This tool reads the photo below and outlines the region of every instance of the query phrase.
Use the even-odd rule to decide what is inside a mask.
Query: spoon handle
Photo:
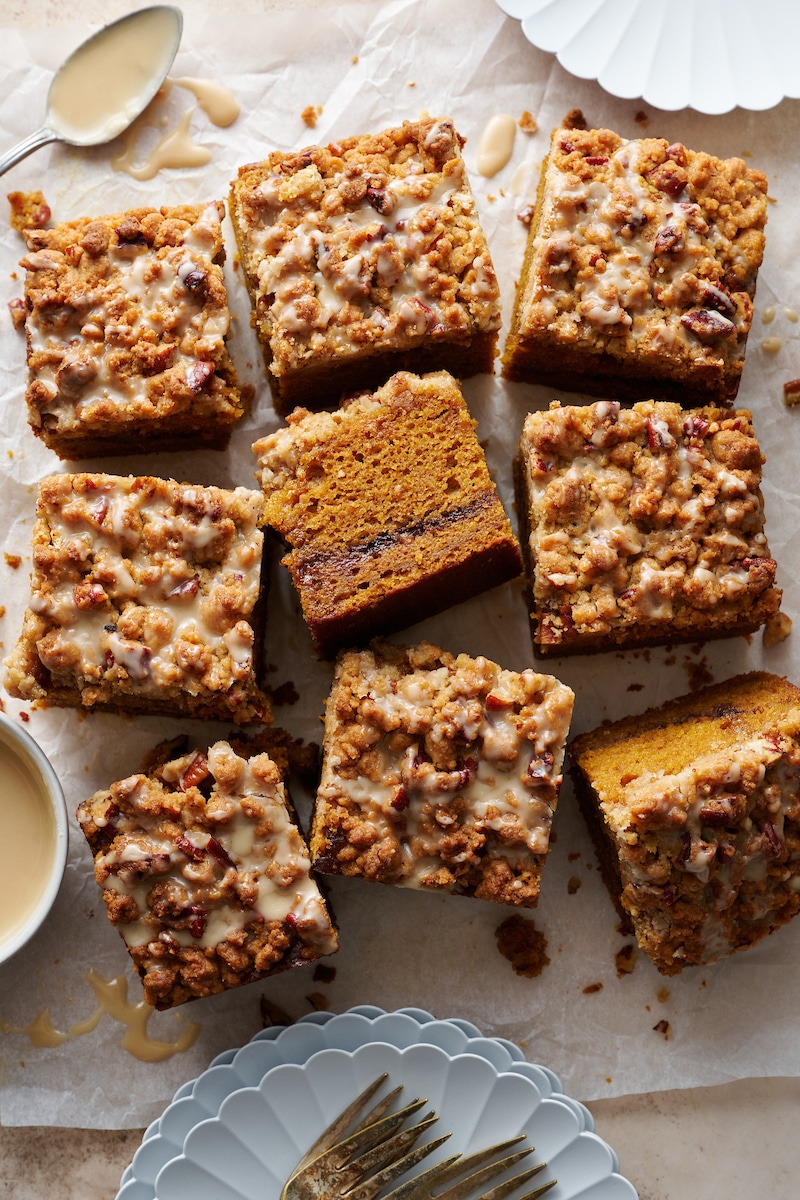
[[[17,145],[0,157],[0,175],[4,173],[23,158],[42,146],[53,141],[59,140],[59,136],[50,129],[45,126],[21,141]]]

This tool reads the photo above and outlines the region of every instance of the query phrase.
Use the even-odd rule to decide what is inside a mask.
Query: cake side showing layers
[[[271,721],[269,705],[256,680],[257,640],[261,633],[262,495],[252,490],[194,486],[150,477],[122,477],[99,474],[65,474],[48,477],[40,483],[34,532],[31,598],[17,646],[7,660],[6,686],[11,694],[32,702],[121,711],[164,712],[249,723]]]
[[[32,430],[63,458],[73,459],[140,452],[144,441],[153,450],[225,448],[243,407],[226,341],[229,328],[229,313],[221,263],[225,257],[220,224],[225,206],[218,202],[203,206],[135,210],[111,216],[84,219],[23,233],[29,250],[21,264],[25,269],[26,326],[29,379],[26,398]]]
[[[225,741],[214,744],[207,754],[193,752],[160,766],[152,775],[138,774],[115,783],[79,806],[76,816],[91,848],[109,919],[117,928],[142,979],[146,1001],[160,1010],[220,992],[314,960],[338,950],[338,939],[317,884],[310,875],[308,850],[290,811],[278,767],[266,753],[250,754],[237,742],[238,753]]]
[[[618,908],[631,923],[640,946],[663,974],[676,974],[688,965],[707,965],[734,951],[747,948],[791,919],[800,909],[800,690],[781,677],[755,671],[574,738],[567,753],[580,804],[598,849],[604,880]]]
[[[687,411],[670,402],[642,402],[623,410],[617,402],[604,401],[584,406],[551,405],[549,410],[528,415],[524,424],[516,475],[521,534],[529,577],[534,650],[541,656],[748,634],[758,628],[779,610],[781,591],[775,586],[776,562],[769,556],[760,483],[763,460],[748,411],[707,408]]]
[[[313,864],[317,870],[414,888],[443,891],[530,908],[536,906],[560,784],[564,749],[573,707],[573,692],[553,678],[530,670],[513,673],[482,657],[454,656],[426,643],[410,648],[376,642],[370,649],[341,653],[326,710],[323,766],[310,839]]]
[[[632,401],[653,396],[692,405],[732,403],[738,390],[752,314],[757,275],[763,256],[767,205],[765,176],[738,159],[721,160],[660,139],[625,140],[611,131],[558,129],[553,133],[549,156],[543,165],[540,187],[503,362],[503,374],[508,378]]]
[[[312,146],[292,154],[272,153],[264,163],[242,167],[232,185],[230,207],[253,311],[253,321],[264,351],[275,407],[284,416],[298,404],[313,409],[338,403],[344,394],[380,385],[395,371],[448,369],[461,378],[480,372],[492,372],[500,320],[499,289],[461,154],[462,140],[449,119],[425,119],[376,134],[347,138],[326,147]]]
[[[299,409],[288,418],[288,426],[254,444],[265,494],[265,520],[291,548],[284,560],[301,598],[303,612],[318,651],[327,657],[343,646],[411,624],[518,575],[522,565],[518,546],[492,480],[471,418],[457,383],[444,371],[422,377],[400,372],[373,395],[362,395],[335,412],[312,413]]]

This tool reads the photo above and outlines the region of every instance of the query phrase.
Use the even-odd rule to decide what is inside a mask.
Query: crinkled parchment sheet
[[[106,1015],[95,1031],[53,1049],[34,1049],[22,1034],[0,1034],[1,1123],[121,1128],[143,1125],[158,1115],[180,1084],[202,1071],[217,1052],[243,1043],[259,1028],[262,993],[296,1017],[310,1009],[309,993],[323,991],[336,1012],[358,1003],[422,1007],[441,1017],[458,1016],[523,1045],[527,1056],[558,1071],[568,1091],[583,1099],[800,1071],[795,999],[800,991],[800,920],[747,953],[666,981],[641,955],[631,976],[617,978],[614,956],[623,944],[568,782],[563,790],[536,920],[547,936],[551,962],[538,979],[518,978],[496,948],[495,929],[510,911],[486,903],[333,879],[331,889],[343,942],[332,983],[313,982],[310,968],[152,1018],[151,1034],[172,1041],[186,1019],[203,1026],[194,1048],[158,1064],[140,1063],[121,1048],[122,1027]],[[211,77],[233,89],[243,113],[230,129],[217,129],[199,112],[191,119],[194,137],[213,151],[207,168],[166,171],[144,184],[111,170],[110,158],[120,145],[83,152],[48,146],[6,175],[4,191],[42,187],[57,220],[137,206],[224,198],[237,167],[268,152],[384,127],[421,113],[450,114],[467,140],[465,155],[501,285],[508,320],[526,232],[516,215],[532,192],[549,131],[576,104],[592,123],[639,136],[638,102],[611,99],[596,85],[569,77],[488,0],[399,0],[393,3],[219,19],[188,18],[173,75]],[[797,445],[800,414],[783,408],[782,382],[800,375],[800,329],[784,313],[800,303],[800,224],[793,219],[800,170],[790,165],[800,123],[796,101],[769,112],[716,117],[649,112],[647,131],[725,156],[746,154],[770,176],[771,204],[766,253],[740,403],[751,408],[767,460],[764,485],[770,546],[779,563],[785,611],[797,617],[800,550]],[[60,1030],[93,1013],[96,1004],[85,973],[92,967],[108,979],[127,971],[134,1000],[140,995],[119,936],[105,919],[86,846],[73,820],[68,871],[49,926],[0,973],[0,1019],[21,1027],[46,1008]],[[693,648],[559,660],[550,669],[577,691],[574,732],[688,691],[691,665],[703,664],[715,679],[762,667],[800,681],[797,636],[766,653],[758,636]],[[21,292],[21,240],[0,220],[3,549],[23,560],[17,571],[0,560],[0,637],[9,649],[19,630],[26,601],[35,482],[62,466],[31,434],[24,419],[24,338],[13,331],[4,303]],[[136,770],[148,747],[181,727],[169,720],[79,714],[53,709],[31,713],[28,728],[49,754],[62,778],[70,812],[97,788]],[[94,465],[225,485],[253,484],[253,438],[276,427],[228,227],[228,284],[234,316],[233,352],[243,380],[255,384],[256,401],[227,451],[118,460]],[[284,570],[274,568],[266,653],[272,686],[293,680],[301,699],[275,713],[294,735],[317,741],[331,667],[316,662]],[[454,652],[482,653],[518,670],[533,663],[522,591],[516,584],[497,589],[401,635],[405,639],[429,638]],[[51,70],[88,30],[73,28],[2,34],[0,144],[11,145],[39,123]],[[552,398],[546,390],[479,377],[464,387],[493,471],[512,517],[511,463],[525,413]],[[527,110],[540,121],[538,135],[517,134],[511,162],[491,181],[476,175],[479,134],[490,114]],[[192,97],[175,88],[160,112],[171,128]],[[307,104],[324,107],[313,134],[299,116]],[[216,739],[226,728],[196,725],[198,738]],[[783,339],[777,355],[761,349],[766,334]],[[653,1029],[661,1019],[670,1022],[669,1040]],[[769,327],[760,318],[767,305],[778,311]],[[15,720],[21,706],[5,697],[6,710]]]

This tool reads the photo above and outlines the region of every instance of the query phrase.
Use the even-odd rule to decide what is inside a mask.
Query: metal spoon
[[[133,12],[104,27],[81,44],[66,60],[53,78],[48,94],[45,125],[0,157],[0,174],[43,145],[56,140],[76,146],[97,145],[111,140],[125,130],[147,106],[163,83],[171,67],[181,39],[183,20],[181,10],[169,5],[158,5]]]

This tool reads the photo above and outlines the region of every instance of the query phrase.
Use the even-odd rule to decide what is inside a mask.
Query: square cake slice
[[[632,925],[639,945],[664,975],[676,974],[686,965],[707,965],[736,950],[745,949],[790,920],[800,909],[800,690],[783,678],[754,671],[576,737],[567,752],[578,797],[598,851],[604,880],[623,918]]]
[[[146,1001],[159,1010],[230,989],[318,959],[338,950],[338,938],[317,884],[310,874],[308,850],[290,809],[278,767],[269,755],[219,741],[205,754],[196,751],[162,765],[153,774],[136,774],[111,785],[80,805],[76,814],[94,857],[94,868],[111,922],[116,926],[141,977]]]
[[[769,557],[760,484],[763,459],[748,411],[707,408],[687,411],[670,402],[641,402],[625,410],[616,402],[602,401],[591,405],[562,407],[557,402],[525,419],[517,468],[518,511],[529,578],[534,650],[541,656],[705,639],[753,632],[778,612],[782,592],[775,586],[776,562]]]
[[[34,532],[31,596],[18,645],[7,660],[6,686],[11,694],[29,701],[124,712],[151,712],[265,724],[271,720],[269,705],[255,678],[261,629],[262,535],[262,495],[242,487],[231,491],[148,477],[121,477],[99,474],[60,474],[40,483]]]
[[[751,322],[757,275],[763,256],[767,204],[765,176],[736,158],[724,160],[655,138],[627,140],[608,130],[557,129],[545,161],[503,362],[505,377],[630,401],[654,396],[690,405],[731,404],[737,394]]]
[[[323,766],[310,841],[313,865],[320,871],[408,887],[453,893],[529,908],[537,904],[561,780],[562,763],[574,699],[572,691],[552,677],[531,670],[509,671],[483,657],[455,656],[427,643],[409,648],[377,642],[369,649],[341,653],[326,710]]]
[[[253,321],[263,348],[276,410],[286,416],[297,404],[311,409],[334,405],[348,392],[376,387],[399,369],[422,371],[447,368],[460,378],[492,370],[500,318],[498,285],[461,154],[462,139],[449,119],[425,119],[372,135],[349,137],[326,147],[314,146],[292,153],[272,152],[265,162],[242,167],[232,186],[230,208],[253,309]]]
[[[519,575],[522,566],[519,548],[490,476],[474,425],[457,382],[444,371],[420,377],[401,371],[374,394],[361,395],[334,412],[311,413],[299,408],[288,419],[288,426],[256,443],[267,521],[291,549],[283,560],[299,593],[304,615],[319,654],[330,657],[345,645],[409,625]]]
[[[225,252],[220,228],[225,206],[218,202],[206,205],[155,209],[142,208],[115,215],[71,221],[48,229],[26,229],[25,284],[28,385],[26,396],[29,422],[35,433],[64,460],[141,452],[144,443],[152,451],[225,447],[243,407],[228,346],[229,314],[222,267]]]

